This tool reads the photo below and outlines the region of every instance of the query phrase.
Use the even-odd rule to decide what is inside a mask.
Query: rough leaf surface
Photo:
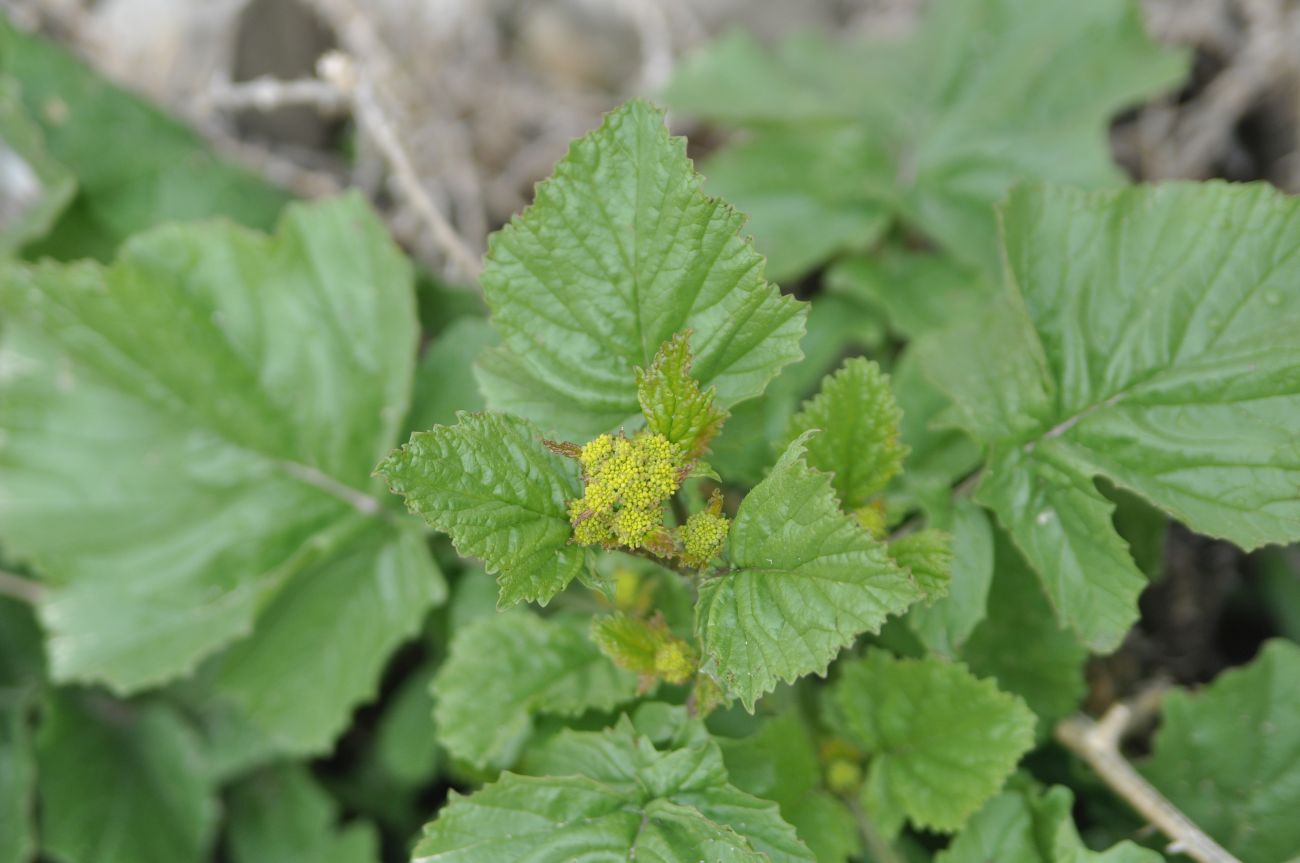
[[[848,359],[838,371],[823,380],[820,391],[791,419],[788,441],[812,429],[822,430],[807,442],[807,461],[812,467],[832,474],[832,484],[844,509],[853,510],[864,505],[899,473],[908,450],[899,440],[901,413],[890,389],[889,379],[874,362],[861,358]]]
[[[587,566],[587,551],[570,543],[572,532],[566,502],[583,495],[576,464],[544,447],[541,432],[529,422],[513,416],[492,413],[459,414],[456,426],[440,426],[416,434],[377,468],[392,490],[405,498],[408,507],[438,529],[449,534],[459,554],[483,559],[489,573],[496,573],[502,607],[522,601],[548,602]]]
[[[513,764],[539,713],[575,717],[590,709],[609,710],[636,697],[637,676],[617,668],[588,638],[586,620],[566,617],[545,619],[521,610],[483,617],[456,633],[449,655],[434,679],[435,715],[440,741],[452,755],[477,766],[507,767]]]
[[[634,369],[648,367],[661,345],[683,329],[693,329],[694,375],[703,387],[714,386],[722,409],[759,394],[781,367],[799,358],[804,305],[782,294],[763,277],[763,260],[738,233],[745,219],[724,202],[704,195],[681,138],[670,138],[660,111],[636,99],[610,113],[601,128],[574,142],[552,178],[538,185],[534,204],[491,238],[481,283],[503,346],[487,353],[479,363],[479,376],[490,407],[533,418],[548,434],[583,440],[634,421],[639,412]]]
[[[809,468],[804,455],[811,431],[792,442],[770,474],[743,499],[728,536],[727,567],[701,583],[695,623],[705,657],[713,661],[719,680],[752,711],[756,698],[773,689],[780,680],[790,682],[808,673],[824,673],[831,659],[863,632],[877,632],[888,615],[900,613],[924,594],[914,579],[890,559],[886,546],[841,510],[827,475]]]
[[[359,196],[347,196],[327,203],[288,208],[276,234],[268,238],[224,223],[164,227],[132,238],[111,268],[88,262],[11,268],[0,287],[0,540],[52,584],[41,610],[55,679],[104,682],[118,691],[133,691],[171,679],[250,631],[261,606],[354,519],[381,515],[382,486],[369,476],[374,464],[392,446],[406,409],[417,335],[409,266]],[[403,577],[433,584],[439,575],[428,565]],[[355,575],[362,577],[371,563],[360,561]]]
[[[964,331],[952,332],[924,361],[955,403],[955,418],[989,449],[989,462],[976,499],[993,509],[1039,575],[1058,615],[1095,650],[1113,650],[1137,616],[1136,597],[1147,581],[1111,524],[1114,505],[1098,491],[1093,478],[1101,476],[1149,501],[1198,532],[1227,539],[1247,549],[1300,538],[1300,456],[1292,433],[1300,423],[1300,350],[1294,337],[1300,318],[1300,205],[1264,185],[1176,184],[1106,193],[1024,186],[1012,193],[1003,213],[1009,275],[1002,305]]]
[[[1161,724],[1154,739],[1154,756],[1140,768],[1157,788],[1204,830],[1245,863],[1290,860],[1300,849],[1300,824],[1293,816],[1300,808],[1300,647],[1285,640],[1268,641],[1258,656],[1246,667],[1227,671],[1198,693],[1171,692],[1163,703]]]
[[[453,795],[414,850],[414,860],[444,863],[569,863],[576,860],[611,863],[633,860],[657,863],[696,863],[701,860],[725,863],[811,863],[815,859],[780,816],[776,804],[753,797],[729,785],[721,754],[702,729],[661,752],[625,718],[615,728],[601,732],[563,732],[538,756],[548,775],[533,777],[508,773],[471,796]]]
[[[917,660],[897,658],[875,649],[860,660],[844,664],[831,692],[831,716],[842,732],[869,755],[867,778],[861,795],[865,809],[889,833],[901,826],[904,816],[917,827],[945,832],[957,831],[976,810],[999,789],[1034,742],[1034,716],[1019,698],[1002,692],[990,681],[977,679],[964,666],[932,658]]]
[[[688,458],[700,457],[720,429],[728,413],[713,404],[716,393],[712,388],[703,391],[691,373],[693,362],[688,333],[678,333],[662,346],[648,369],[636,369],[638,399],[649,431],[663,435],[669,441],[681,447]]]

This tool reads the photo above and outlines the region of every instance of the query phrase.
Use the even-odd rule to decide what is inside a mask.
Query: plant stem
[[[1056,739],[1087,762],[1116,794],[1121,797],[1140,814],[1172,840],[1169,851],[1185,854],[1202,863],[1241,863],[1204,832],[1135,770],[1119,751],[1119,744],[1125,732],[1132,727],[1135,711],[1129,704],[1117,703],[1110,707],[1099,722],[1081,714],[1061,721],[1055,728]]]
[[[873,863],[904,863],[902,858],[891,845],[879,832],[862,805],[857,794],[848,797],[848,803],[865,844]]]
[[[5,571],[0,571],[0,595],[8,596],[32,605],[39,603],[46,596],[47,588],[43,585],[33,580]]]

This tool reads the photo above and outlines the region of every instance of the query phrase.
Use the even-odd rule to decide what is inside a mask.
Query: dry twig
[[[1211,838],[1136,771],[1120,752],[1120,744],[1126,732],[1140,723],[1141,719],[1152,711],[1159,698],[1159,692],[1147,692],[1131,703],[1118,702],[1110,707],[1099,722],[1081,714],[1061,721],[1054,729],[1057,740],[1086,761],[1117,794],[1172,841],[1170,853],[1184,853],[1200,863],[1241,863]]]

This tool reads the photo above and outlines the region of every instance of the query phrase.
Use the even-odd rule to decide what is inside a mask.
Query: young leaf
[[[908,571],[925,594],[928,601],[933,602],[947,595],[952,577],[954,558],[951,535],[935,529],[925,529],[908,534],[889,543],[889,554],[899,566]]]
[[[988,597],[988,615],[974,630],[959,654],[975,674],[994,679],[1000,688],[1023,698],[1039,719],[1039,734],[1046,736],[1056,721],[1074,710],[1086,692],[1083,671],[1089,651],[1055,620],[1042,589],[1021,556],[1002,532],[997,530],[993,545],[993,578]]]
[[[1297,780],[1300,751],[1300,647],[1284,640],[1269,641],[1250,665],[1225,672],[1199,693],[1171,692],[1164,701],[1161,725],[1154,738],[1154,754],[1141,768],[1154,785],[1199,826],[1245,863],[1260,863],[1290,859],[1300,847],[1300,824],[1293,816],[1300,808],[1300,784]]]
[[[729,785],[718,746],[700,732],[681,746],[660,752],[624,718],[615,728],[600,732],[563,732],[539,756],[549,776],[536,777],[507,774],[468,798],[454,793],[414,850],[414,863],[512,863],[524,859],[541,863],[567,863],[574,860],[650,860],[665,863],[695,863],[704,860],[732,863],[811,863],[815,859],[780,817],[776,805],[750,796]]]
[[[999,691],[991,681],[977,679],[961,665],[930,658],[922,660],[898,659],[881,650],[872,650],[861,660],[845,663],[831,691],[832,716],[843,734],[871,756],[862,796],[864,807],[885,832],[894,833],[905,817],[919,828],[948,832],[960,829],[972,813],[999,789],[1034,741],[1034,716],[1019,698]]]
[[[38,755],[42,849],[48,856],[63,860],[103,863],[198,863],[207,859],[217,820],[217,796],[193,730],[171,709],[162,704],[125,704],[99,694],[60,690],[49,700],[38,739]]]
[[[1015,0],[956,0],[932,7],[915,34],[902,43],[832,43],[799,36],[774,56],[752,44],[733,38],[685,66],[667,93],[673,107],[750,128],[746,141],[711,158],[703,173],[723,180],[710,187],[740,202],[787,199],[800,202],[787,208],[768,208],[775,218],[755,226],[759,248],[772,256],[774,272],[796,271],[809,257],[782,257],[782,235],[803,235],[809,225],[843,225],[854,201],[865,225],[883,209],[898,215],[968,263],[997,272],[994,205],[1015,182],[1032,178],[1089,186],[1116,184],[1123,178],[1111,161],[1106,132],[1111,118],[1123,108],[1168,89],[1186,75],[1186,55],[1154,44],[1144,32],[1138,5],[1130,0],[1048,0],[1027,6]],[[827,165],[837,166],[842,178],[838,187],[822,179]],[[783,143],[801,135],[797,160]],[[871,240],[865,230],[856,238],[859,246]],[[836,248],[829,242],[818,248],[824,256]]]
[[[481,283],[503,346],[487,353],[479,363],[479,376],[490,406],[526,416],[559,437],[585,439],[633,421],[638,412],[634,367],[648,368],[661,344],[688,327],[694,331],[695,375],[702,386],[714,386],[722,409],[759,394],[781,367],[798,359],[804,305],[782,294],[763,277],[763,261],[738,234],[744,218],[721,201],[705,196],[680,138],[670,138],[658,109],[636,99],[609,114],[600,128],[575,142],[550,179],[538,185],[534,204],[491,239]]]
[[[808,673],[824,673],[831,659],[862,632],[877,632],[887,616],[900,613],[924,594],[919,585],[890,559],[886,547],[840,509],[828,476],[810,468],[804,461],[805,444],[814,433],[809,431],[792,442],[770,474],[743,499],[729,534],[727,556],[731,567],[700,583],[695,623],[705,658],[714,661],[717,675],[751,712],[757,698],[783,681],[790,682]]]
[[[379,858],[378,837],[373,827],[363,822],[354,822],[345,827],[339,828],[337,807],[326,792],[320,788],[303,765],[284,764],[254,773],[236,785],[230,794],[228,840],[231,863],[372,863]]]
[[[659,349],[648,370],[636,369],[637,395],[649,431],[663,435],[669,441],[682,447],[689,460],[701,456],[726,419],[727,412],[714,405],[715,389],[702,391],[698,382],[690,375],[693,362],[687,331],[675,335]]]
[[[418,630],[431,604],[445,600],[445,589],[423,536],[368,519],[357,532],[344,533],[333,553],[298,572],[259,614],[253,635],[236,643],[216,660],[215,689],[228,700],[283,753],[325,754],[349,723],[357,704],[375,697],[381,673],[391,653]],[[346,638],[334,638],[331,633],[348,633]]]
[[[8,372],[0,382],[0,483],[5,492],[0,537],[15,556],[29,561],[53,586],[40,612],[49,632],[52,675],[58,680],[101,681],[120,691],[133,691],[182,675],[207,656],[249,632],[260,607],[342,527],[380,513],[371,467],[392,445],[406,408],[417,336],[408,264],[358,195],[287,210],[276,235],[267,238],[224,223],[164,227],[132,239],[111,268],[88,263],[11,268],[0,283],[0,360]],[[427,567],[406,577],[434,582],[437,573]]]
[[[1071,814],[1073,796],[1067,788],[1057,786],[1041,793],[1028,789],[1008,791],[993,798],[975,815],[947,849],[936,856],[935,863],[1080,863],[1160,863],[1165,859],[1158,852],[1139,847],[1126,840],[1101,853],[1090,851],[1081,840]]]
[[[812,467],[832,474],[832,484],[844,509],[852,511],[866,504],[872,496],[884,489],[891,479],[901,471],[907,448],[898,441],[901,414],[890,390],[889,379],[875,363],[862,358],[848,359],[835,374],[826,377],[817,396],[804,404],[802,410],[791,419],[787,442],[812,429],[819,429],[823,432],[807,442],[807,460]]]
[[[438,426],[427,432],[417,432],[377,468],[392,490],[405,498],[408,508],[450,535],[458,553],[483,559],[489,573],[496,573],[503,607],[522,601],[548,602],[588,565],[586,550],[570,543],[572,532],[566,501],[583,496],[575,463],[553,453],[543,445],[540,431],[529,422],[509,415],[489,413],[459,414],[457,426]]]
[[[1291,431],[1300,424],[1300,356],[1294,336],[1300,315],[1300,205],[1264,185],[1172,184],[1110,193],[1022,187],[1012,193],[1002,214],[1009,271],[1004,303],[988,318],[933,344],[926,365],[956,404],[955,418],[989,449],[989,462],[976,498],[994,510],[1043,581],[1057,614],[1097,650],[1113,650],[1137,616],[1136,598],[1146,582],[1111,523],[1113,505],[1094,486],[1096,475],[1134,492],[1199,532],[1230,540],[1246,548],[1300,538],[1300,460]]]
[[[452,755],[478,767],[508,767],[514,762],[537,714],[576,716],[588,710],[608,710],[635,697],[637,677],[614,666],[588,638],[586,622],[570,618],[542,618],[526,611],[512,611],[477,620],[455,635],[448,658],[434,679],[435,715],[440,741]]]

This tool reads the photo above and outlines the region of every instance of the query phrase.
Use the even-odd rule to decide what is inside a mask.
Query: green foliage
[[[1042,580],[1059,616],[1096,650],[1113,650],[1137,616],[1136,596],[1147,582],[1110,523],[1113,505],[1093,485],[1099,475],[1143,497],[1199,532],[1229,539],[1245,548],[1300,538],[1300,501],[1292,493],[1300,473],[1290,431],[1300,420],[1299,358],[1294,349],[1300,295],[1288,287],[1300,276],[1300,226],[1294,202],[1262,186],[1176,184],[1104,194],[1038,187],[1016,189],[1003,210],[1008,280],[1001,305],[944,341],[928,343],[927,365],[952,399],[961,425],[986,446],[990,457],[976,499],[993,509]]]
[[[858,851],[860,843],[851,813],[846,805],[823,788],[821,762],[808,725],[796,711],[787,711],[763,722],[755,733],[743,738],[719,738],[718,742],[731,783],[743,791],[778,804],[783,818],[794,826],[800,838],[815,855],[819,863],[839,863]]]
[[[758,395],[781,367],[797,359],[805,311],[764,279],[762,260],[738,234],[744,218],[724,203],[704,195],[681,139],[669,138],[660,111],[636,99],[609,114],[600,129],[574,142],[552,178],[537,186],[534,204],[491,239],[481,283],[503,346],[485,353],[479,364],[480,381],[490,406],[536,420],[547,433],[584,438],[617,428],[638,414],[635,367],[648,368],[661,346],[678,332],[693,329],[694,375],[701,385],[714,387],[719,408]]]
[[[963,499],[954,505],[951,520],[951,548],[948,555],[951,569],[945,594],[911,609],[907,617],[908,625],[926,647],[937,654],[951,657],[969,637],[986,614],[987,599],[994,574],[994,549],[993,532],[984,510]],[[896,542],[891,552],[898,557]]]
[[[12,599],[0,598],[0,822],[8,826],[0,835],[0,860],[24,861],[35,851],[34,810],[36,770],[31,731],[31,713],[40,696],[44,667],[40,631],[30,610]]]
[[[8,184],[17,187],[14,201],[7,203],[6,208],[13,206],[20,210],[11,221],[0,224],[0,255],[11,254],[30,241],[46,234],[75,193],[76,183],[70,172],[48,154],[40,127],[27,113],[22,104],[19,82],[9,78],[0,78],[0,138],[8,150],[22,162],[27,170],[22,182]]]
[[[360,200],[347,197],[323,205],[289,208],[276,236],[266,237],[223,224],[164,227],[131,240],[111,268],[88,262],[9,269],[0,292],[4,315],[1,351],[14,370],[0,385],[0,428],[7,444],[0,458],[0,482],[13,502],[0,516],[0,535],[10,552],[39,569],[53,588],[40,613],[50,635],[51,674],[58,680],[101,681],[120,691],[133,691],[185,675],[200,661],[249,634],[263,617],[343,615],[364,585],[347,583],[289,592],[305,569],[352,565],[341,577],[351,583],[378,567],[401,579],[406,607],[393,610],[392,628],[407,633],[442,592],[438,571],[406,522],[389,518],[376,498],[370,468],[391,445],[406,409],[415,343],[409,267]],[[339,698],[286,706],[305,722],[313,712],[338,727],[373,683],[373,675],[394,642],[394,631],[372,622],[346,655],[367,678],[329,689]],[[284,644],[294,634],[263,634]],[[308,652],[320,635],[307,631]],[[259,636],[240,650],[257,651]]]
[[[870,756],[861,805],[885,831],[896,832],[905,817],[918,827],[946,832],[961,828],[974,811],[998,790],[1033,743],[1034,716],[1020,699],[1000,691],[992,682],[974,677],[963,666],[934,659],[917,660],[899,659],[877,650],[856,661],[844,663],[830,694],[831,717],[844,735]]]
[[[828,476],[810,468],[805,460],[805,444],[814,433],[809,431],[792,442],[771,473],[744,498],[729,533],[727,553],[730,566],[700,583],[696,625],[705,660],[714,662],[713,674],[751,711],[758,696],[771,691],[779,681],[790,682],[808,673],[824,674],[831,660],[863,632],[876,632],[890,614],[898,614],[924,595],[921,586],[890,559],[886,546],[840,509]]]
[[[585,620],[564,617],[544,619],[521,610],[481,618],[457,632],[447,659],[434,678],[435,716],[441,742],[452,755],[477,767],[507,767],[513,764],[539,713],[574,717],[590,710],[609,710],[632,699],[636,691],[636,677],[615,667],[587,637]]]
[[[909,572],[928,600],[932,601],[944,597],[949,589],[953,559],[952,540],[950,535],[934,529],[926,529],[907,534],[889,543],[889,554],[899,566]]]
[[[636,369],[638,399],[649,431],[661,435],[692,459],[703,454],[727,417],[727,412],[713,405],[715,387],[704,392],[691,374],[693,360],[689,342],[689,331],[675,335],[660,347],[648,369]]]
[[[1103,853],[1091,852],[1082,842],[1071,818],[1072,796],[1068,788],[1054,787],[1042,792],[1027,788],[1010,790],[995,797],[973,816],[968,826],[947,849],[935,857],[935,863],[983,863],[995,860],[999,863],[1160,863],[1164,859],[1159,853],[1124,842]]]
[[[174,710],[163,704],[125,704],[91,692],[64,689],[46,703],[46,714],[37,740],[42,848],[59,859],[105,863],[171,863],[202,860],[213,839],[218,809],[216,793],[205,766],[198,737]]]
[[[792,418],[786,443],[814,428],[822,431],[807,441],[807,461],[812,467],[832,474],[832,484],[844,510],[855,510],[865,505],[901,471],[907,448],[899,442],[900,412],[891,392],[888,378],[875,363],[859,358],[849,360],[834,374],[825,379],[817,396],[804,404],[803,409]]]
[[[326,793],[315,783],[306,769],[299,766],[281,765],[261,771],[242,781],[231,793],[229,839],[231,860],[235,863],[372,863],[378,859],[378,843],[373,827],[362,823],[336,828],[338,816],[336,807]]]
[[[469,797],[454,795],[437,820],[427,826],[413,859],[472,863],[514,863],[519,860],[549,861],[642,859],[675,863],[704,860],[740,863],[791,863],[815,860],[788,824],[782,821],[775,804],[759,800],[730,785],[718,746],[698,727],[661,752],[624,717],[614,728],[601,732],[564,732],[538,756],[548,776],[541,778],[508,774]]]
[[[461,414],[455,426],[440,426],[412,435],[410,442],[388,457],[377,469],[395,493],[403,495],[409,507],[435,527],[450,534],[459,553],[483,559],[489,573],[496,573],[503,607],[523,600],[547,603],[589,564],[584,551],[569,544],[571,533],[567,501],[580,496],[577,468],[546,448],[535,425],[519,418],[493,413]]]
[[[1268,642],[1248,667],[1227,671],[1199,693],[1170,692],[1163,704],[1161,725],[1155,736],[1153,756],[1142,768],[1152,783],[1197,824],[1245,863],[1286,860],[1300,848],[1300,825],[1290,816],[1300,808],[1300,789],[1295,778],[1300,747],[1300,646],[1281,640]]]
[[[1153,44],[1144,33],[1136,4],[1127,0],[1020,2],[1016,0],[954,0],[933,6],[915,34],[901,42],[838,43],[807,36],[792,39],[773,57],[748,37],[736,35],[687,62],[666,93],[672,106],[702,117],[748,128],[749,137],[706,162],[704,170],[718,192],[756,215],[754,231],[776,274],[794,276],[843,248],[867,248],[890,217],[900,218],[964,261],[997,272],[994,205],[1017,180],[1039,179],[1091,187],[1116,184],[1122,177],[1108,156],[1107,123],[1124,107],[1168,89],[1186,75],[1186,57]]]

